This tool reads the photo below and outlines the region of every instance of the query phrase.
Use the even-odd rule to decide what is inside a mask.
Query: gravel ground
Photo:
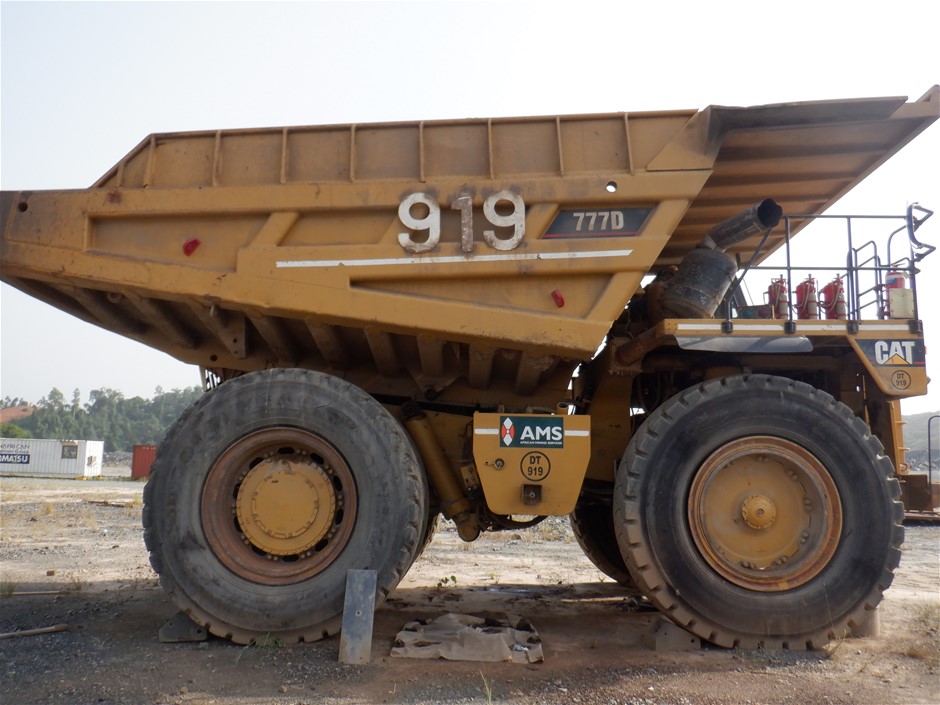
[[[86,481],[1,479],[0,494],[0,631],[7,632],[66,624],[67,631],[0,640],[0,699],[5,705],[105,703],[109,704],[344,705],[353,703],[452,704],[470,703],[624,705],[801,705],[805,703],[940,703],[940,526],[908,526],[901,567],[881,609],[881,633],[877,638],[846,640],[814,653],[722,650],[654,651],[643,645],[642,636],[659,617],[641,610],[582,556],[563,519],[527,531],[487,536],[472,545],[463,544],[447,524],[376,617],[372,664],[352,667],[338,663],[338,638],[289,648],[275,643],[244,648],[216,638],[197,643],[163,644],[157,640],[157,629],[176,611],[150,569],[140,530],[141,483],[109,479]],[[543,639],[545,662],[531,665],[408,660],[388,656],[395,633],[407,621],[451,611],[497,616],[510,612],[529,617]]]

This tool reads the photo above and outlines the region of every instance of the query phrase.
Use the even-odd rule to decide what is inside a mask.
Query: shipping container
[[[60,439],[24,439],[0,438],[0,475],[15,476],[85,478],[101,476],[104,441]]]
[[[131,474],[131,479],[141,479],[148,478],[150,474],[150,469],[156,455],[157,449],[157,445],[142,444],[138,445],[134,445],[133,450]]]

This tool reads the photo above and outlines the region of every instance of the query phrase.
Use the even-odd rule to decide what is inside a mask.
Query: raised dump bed
[[[68,311],[204,367],[247,371],[277,365],[351,371],[358,384],[409,393],[416,385],[442,389],[458,376],[480,391],[499,381],[529,395],[552,378],[559,361],[590,359],[647,274],[679,262],[715,224],[770,196],[789,213],[820,213],[926,126],[937,112],[936,91],[913,103],[893,98],[690,111],[182,133],[149,136],[89,190],[4,195],[3,280]],[[421,244],[439,224],[439,243],[431,250],[402,246],[400,236]],[[754,237],[732,246],[731,254],[750,254],[756,245]],[[398,218],[404,201],[417,195],[407,224]],[[784,236],[779,229],[771,236],[770,252]]]
[[[839,264],[784,262],[762,301],[742,298],[743,274],[770,276],[761,265],[843,195],[939,117],[940,87],[912,102],[896,97],[658,112],[152,134],[87,190],[2,193],[2,280],[77,316],[203,367],[209,392],[180,418],[161,445],[145,495],[145,536],[154,568],[182,611],[215,633],[244,643],[265,634],[290,641],[315,639],[338,631],[347,569],[376,569],[380,599],[394,588],[431,536],[440,513],[470,542],[485,531],[526,528],[551,515],[570,515],[578,542],[600,570],[647,597],[681,626],[720,645],[811,648],[860,626],[880,599],[900,558],[902,499],[931,495],[894,472],[906,470],[898,399],[926,392],[925,352],[916,296],[917,265],[932,249],[920,230],[932,212],[918,205],[885,224],[886,234],[858,240],[858,218],[843,221]]]

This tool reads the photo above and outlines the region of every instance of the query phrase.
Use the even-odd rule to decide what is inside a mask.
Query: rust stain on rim
[[[328,441],[308,431],[289,427],[274,427],[253,432],[235,442],[215,461],[206,478],[201,501],[201,524],[208,543],[216,557],[230,570],[241,578],[265,585],[282,585],[302,582],[322,572],[341,554],[351,536],[357,514],[357,494],[353,474],[346,460]],[[285,516],[278,515],[282,508],[289,513]]]
[[[691,485],[688,507],[688,522],[695,545],[710,567],[730,582],[755,591],[776,592],[788,590],[807,583],[819,574],[834,556],[842,530],[841,500],[832,477],[819,460],[804,448],[790,441],[770,436],[752,436],[727,443],[710,455],[698,470]]]

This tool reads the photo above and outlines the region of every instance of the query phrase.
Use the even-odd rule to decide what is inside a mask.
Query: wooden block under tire
[[[701,649],[701,639],[664,618],[659,618],[652,623],[649,629],[641,636],[641,641],[647,648],[657,651],[688,651]]]

